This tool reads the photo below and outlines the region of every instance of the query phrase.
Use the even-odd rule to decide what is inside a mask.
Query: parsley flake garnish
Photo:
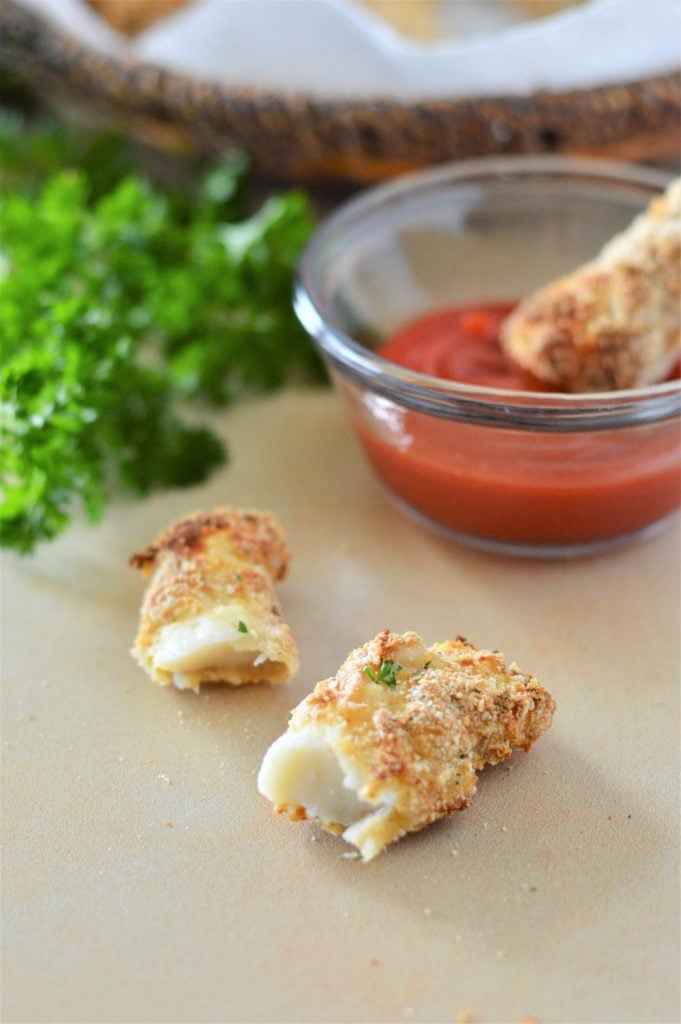
[[[239,632],[244,634],[248,632],[248,628],[245,623],[241,620],[238,621],[238,625],[237,627]]]
[[[377,675],[372,666],[366,666],[364,672],[371,681],[384,684],[391,689],[395,689],[397,685],[397,674],[403,671],[403,666],[395,664],[392,660],[383,660],[381,664]]]

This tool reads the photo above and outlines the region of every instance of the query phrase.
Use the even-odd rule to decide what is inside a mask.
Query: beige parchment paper
[[[484,555],[451,544],[396,511],[372,477],[330,391],[300,390],[240,405],[219,421],[233,452],[232,463],[204,487],[137,502],[118,500],[98,529],[81,525],[31,559],[4,558],[2,611],[4,819],[2,1015],[5,1022],[452,1022],[466,1012],[477,1022],[668,1022],[678,1019],[679,909],[678,811],[679,523],[652,540],[595,558],[539,564]],[[559,703],[553,730],[529,753],[484,773],[472,808],[396,845],[368,866],[341,857],[346,845],[306,824],[293,825],[274,815],[254,784],[265,747],[285,728],[289,710],[355,646],[384,627],[418,630],[430,643],[461,633],[477,644],[501,649],[550,688]],[[198,696],[155,687],[129,657],[143,585],[125,561],[175,515],[219,502],[274,509],[287,529],[294,554],[291,576],[281,589],[284,610],[301,647],[302,672],[290,686],[206,690]]]

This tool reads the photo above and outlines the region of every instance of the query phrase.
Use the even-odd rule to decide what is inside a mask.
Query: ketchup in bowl
[[[460,534],[499,546],[553,549],[588,546],[637,533],[673,512],[681,501],[681,481],[678,458],[679,430],[677,421],[620,429],[575,432],[527,431],[440,418],[388,404],[368,394],[361,415],[353,417],[361,441],[378,475],[399,498],[432,520]],[[529,393],[557,392],[517,367],[505,357],[498,342],[500,325],[514,305],[507,302],[448,308],[409,323],[376,351],[380,357],[421,373],[469,384]]]
[[[512,307],[495,299],[526,295],[593,259],[608,241],[624,230],[669,185],[669,176],[650,168],[574,157],[509,155],[468,160],[434,167],[379,186],[347,201],[316,230],[299,263],[294,302],[297,314],[325,360],[348,415],[377,476],[402,507],[443,530],[452,539],[490,550],[530,557],[563,557],[601,550],[660,528],[681,502],[681,384],[676,380],[639,389],[567,395],[542,384],[506,361],[498,344],[499,326]]]
[[[552,391],[556,389],[525,372],[506,357],[500,347],[499,336],[502,323],[516,305],[510,302],[498,302],[480,305],[453,307],[425,316],[406,326],[378,349],[377,354],[404,367],[439,378],[489,387],[523,391]]]

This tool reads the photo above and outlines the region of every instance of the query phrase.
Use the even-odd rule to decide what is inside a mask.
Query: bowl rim
[[[370,351],[325,317],[314,282],[314,269],[329,237],[347,230],[372,211],[409,199],[422,189],[484,178],[511,180],[536,176],[599,180],[648,187],[652,194],[664,189],[675,176],[670,172],[634,164],[584,157],[511,155],[452,162],[409,174],[365,190],[344,203],[321,223],[308,243],[298,263],[294,285],[294,308],[300,321],[331,366],[378,395],[412,409],[440,417],[507,427],[565,432],[580,430],[608,429],[673,418],[681,413],[681,379],[640,388],[616,391],[583,393],[527,392],[487,387],[446,380],[402,367]]]

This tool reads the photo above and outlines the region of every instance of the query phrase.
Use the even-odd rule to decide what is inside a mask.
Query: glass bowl
[[[410,321],[448,306],[515,299],[588,260],[668,183],[668,176],[657,170],[609,162],[557,156],[490,158],[438,167],[368,191],[344,205],[319,228],[301,258],[294,297],[297,314],[324,357],[354,429],[376,474],[400,506],[459,541],[506,553],[545,557],[587,553],[656,531],[681,504],[681,381],[675,380],[642,389],[594,394],[573,394],[509,391],[443,380],[403,368],[376,355],[375,348]]]

